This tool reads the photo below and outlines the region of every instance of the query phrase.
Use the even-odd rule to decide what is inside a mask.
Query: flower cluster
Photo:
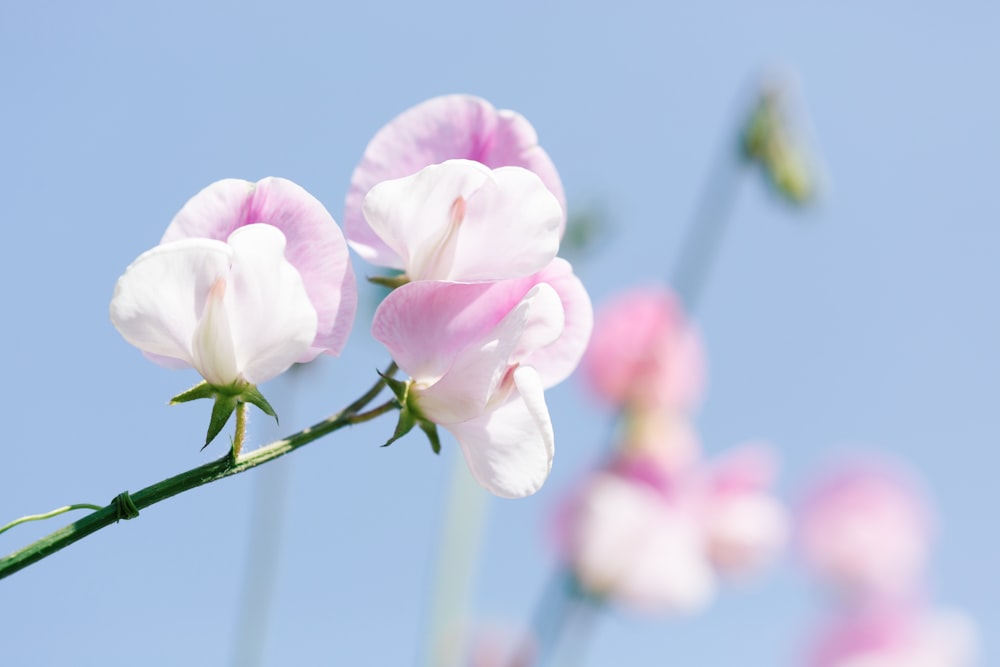
[[[860,460],[830,471],[813,485],[799,510],[799,543],[804,560],[817,578],[835,592],[838,604],[815,640],[807,663],[812,667],[889,667],[920,665],[939,667],[966,667],[975,663],[976,639],[974,625],[960,612],[935,610],[927,604],[924,582],[932,535],[931,511],[912,476],[893,464]]]
[[[614,457],[582,486],[560,514],[558,531],[562,555],[584,589],[643,611],[695,611],[711,600],[718,576],[739,576],[753,572],[770,561],[784,544],[787,531],[786,511],[770,493],[775,467],[770,449],[756,445],[743,446],[713,461],[703,460],[690,417],[700,398],[704,381],[703,350],[697,331],[687,321],[674,296],[662,287],[627,292],[599,311],[591,345],[584,359],[585,376],[597,396],[621,411],[622,428]]]
[[[567,262],[556,257],[565,222],[562,187],[547,155],[537,144],[537,136],[524,118],[510,111],[497,111],[482,99],[459,95],[432,99],[398,116],[374,136],[353,176],[344,214],[349,244],[368,262],[403,271],[402,284],[386,297],[375,312],[371,331],[411,380],[396,390],[404,406],[398,436],[416,423],[442,426],[454,435],[477,482],[498,496],[519,497],[536,492],[548,475],[554,453],[554,434],[542,391],[565,379],[579,362],[589,338],[593,318],[588,295]]]
[[[590,334],[592,314],[588,295],[567,262],[556,257],[566,221],[564,194],[557,173],[527,120],[512,111],[498,111],[479,97],[456,95],[432,99],[400,115],[374,136],[353,176],[344,214],[349,243],[364,260],[404,272],[375,313],[372,331],[410,380],[386,379],[399,401],[400,421],[393,440],[418,423],[438,447],[436,424],[455,435],[476,480],[498,496],[519,497],[535,492],[548,476],[554,452],[554,432],[542,392],[567,377],[578,364]],[[357,296],[345,239],[331,216],[317,200],[287,179],[270,178],[254,183],[231,179],[212,184],[188,202],[170,224],[159,245],[136,259],[119,279],[111,305],[111,320],[124,338],[161,366],[196,368],[205,382],[173,399],[177,402],[210,397],[216,401],[207,441],[215,437],[239,403],[253,403],[274,414],[255,386],[321,353],[339,354],[353,323]]]

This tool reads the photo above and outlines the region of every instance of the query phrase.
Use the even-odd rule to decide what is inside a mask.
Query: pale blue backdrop
[[[102,502],[221,455],[221,443],[199,453],[208,405],[166,406],[167,398],[195,383],[194,372],[169,372],[144,361],[111,327],[106,312],[114,281],[133,257],[154,244],[184,200],[217,178],[283,176],[303,184],[340,219],[349,176],[371,134],[399,111],[432,95],[469,91],[528,116],[559,168],[573,209],[603,206],[609,229],[576,264],[597,303],[626,286],[666,275],[712,161],[718,157],[754,79],[774,67],[793,76],[829,181],[823,205],[801,216],[778,201],[755,178],[742,182],[733,226],[704,295],[701,320],[711,358],[711,391],[698,420],[710,453],[758,436],[775,442],[784,458],[781,491],[789,499],[844,444],[874,446],[908,458],[922,471],[940,511],[941,528],[931,574],[934,599],[971,612],[985,634],[985,665],[998,654],[990,639],[1000,624],[997,519],[1000,460],[1000,189],[999,7],[991,3],[593,2],[105,2],[0,2],[0,181],[3,185],[0,349],[4,350],[0,452],[0,522],[70,502]],[[390,423],[375,422],[315,443],[284,461],[289,491],[277,583],[262,665],[417,665],[424,651],[430,583],[452,462],[413,436],[381,450]],[[231,665],[250,524],[260,518],[250,500],[261,475],[251,473],[174,498],[0,583],[0,665]],[[702,617],[636,619],[616,611],[598,625],[587,665],[793,667],[820,610],[818,591],[789,562],[751,587],[729,591]],[[552,507],[601,449],[607,419],[572,381],[550,393],[558,450],[551,481],[530,500],[491,502],[473,610],[478,619],[512,626],[529,614],[552,560],[544,535]],[[368,303],[341,360],[326,359],[306,396],[273,399],[287,433],[344,405],[371,381],[386,355],[367,337]],[[0,535],[4,554],[60,524],[58,520]],[[263,417],[253,417],[255,443],[273,434]]]

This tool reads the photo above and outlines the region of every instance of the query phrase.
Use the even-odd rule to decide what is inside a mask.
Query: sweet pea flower
[[[978,645],[978,633],[972,620],[958,611],[926,611],[918,607],[889,608],[872,609],[862,614],[833,618],[816,639],[807,662],[808,667],[972,667],[977,663]]]
[[[594,475],[570,501],[560,514],[557,528],[562,556],[584,589],[639,612],[694,613],[704,608],[714,596],[717,581],[704,550],[702,529],[684,478],[667,475],[653,461],[633,459],[619,463]]]
[[[450,160],[429,166],[412,175],[379,183],[368,192],[362,208],[369,226],[381,242],[377,256],[352,238],[352,244],[359,254],[374,263],[404,271],[410,280],[447,280],[477,282],[523,277],[543,269],[556,255],[559,245],[559,227],[562,211],[557,200],[534,173],[519,167],[490,168],[471,160]]]
[[[299,273],[285,257],[285,237],[278,228],[263,224],[256,224],[236,229],[225,242],[200,238],[164,243],[140,255],[117,281],[110,309],[111,321],[124,338],[158,362],[173,367],[194,367],[212,387],[228,388],[246,384],[255,385],[277,376],[308,352],[316,337],[318,318]]]
[[[688,321],[677,298],[666,287],[652,286],[631,290],[617,297],[598,310],[591,342],[582,364],[585,381],[598,397],[614,407],[658,408],[685,411],[695,408],[700,399],[704,385],[705,365],[701,339],[697,329]]]
[[[708,464],[704,474],[703,519],[707,553],[717,571],[728,576],[744,576],[759,570],[774,560],[787,543],[790,525],[789,511],[771,492],[776,474],[777,463],[773,451],[763,444],[748,444],[730,451]]]
[[[521,497],[537,492],[548,475],[554,453],[554,435],[542,391],[565,378],[580,359],[592,323],[589,298],[565,261],[557,259],[542,271],[522,279],[483,283],[419,281],[402,285],[389,294],[376,310],[372,327],[372,336],[385,345],[400,368],[410,376],[406,408],[424,421],[443,426],[456,437],[473,477],[485,488],[500,497]]]
[[[799,542],[807,565],[825,581],[847,596],[846,600],[864,603],[881,599],[904,599],[919,595],[930,547],[931,519],[928,504],[913,479],[897,467],[882,462],[860,461],[832,471],[816,482],[805,498],[799,512]]]
[[[213,439],[241,403],[252,403],[274,417],[274,411],[256,388],[297,362],[310,361],[321,353],[338,354],[347,340],[356,307],[356,289],[345,241],[337,225],[319,202],[299,186],[281,178],[267,178],[255,183],[233,179],[217,181],[189,200],[169,225],[160,245],[143,254],[128,267],[116,285],[110,308],[111,320],[123,337],[156,363],[172,368],[194,367],[206,381],[171,400],[175,403],[204,398],[215,400],[205,445]],[[233,452],[238,455],[240,442],[234,441]]]
[[[558,174],[549,156],[538,144],[537,134],[527,120],[513,111],[495,109],[488,101],[469,95],[456,94],[433,98],[405,111],[377,132],[366,148],[363,157],[353,173],[345,207],[344,223],[347,236],[360,256],[376,265],[391,266],[396,255],[367,223],[362,213],[362,203],[369,191],[378,183],[411,175],[428,166],[454,159],[473,160],[491,168],[510,166],[522,167],[536,174],[558,201],[561,210],[558,234],[560,238],[565,225],[565,197]]]
[[[284,178],[268,177],[256,182],[234,179],[224,179],[210,185],[190,199],[172,220],[162,238],[161,244],[183,239],[200,238],[226,241],[236,229],[257,223],[269,224],[281,231],[286,241],[284,256],[299,274],[309,299],[315,309],[318,321],[314,339],[295,361],[306,363],[322,353],[338,355],[345,345],[353,323],[357,302],[356,285],[345,240],[334,219],[318,200],[300,186]]]
[[[717,576],[745,576],[770,563],[785,544],[788,524],[787,512],[770,491],[776,462],[768,449],[760,445],[744,445],[708,463],[694,458],[682,466],[678,458],[665,458],[651,449],[619,446],[616,456],[579,489],[559,512],[554,532],[561,556],[587,590],[643,612],[693,613],[708,604],[717,584]],[[675,431],[661,431],[685,441],[685,434]],[[663,451],[683,451],[682,447],[666,445]]]

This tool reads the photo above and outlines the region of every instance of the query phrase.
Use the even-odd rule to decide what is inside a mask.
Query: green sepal
[[[170,399],[169,404],[173,405],[200,399],[209,398],[215,398],[218,394],[217,388],[205,381],[202,382]]]
[[[276,413],[272,407],[255,385],[248,385],[238,397],[243,402],[248,403],[256,406],[266,414],[275,418],[277,424],[279,421]]]
[[[278,418],[273,408],[256,387],[245,382],[239,381],[230,386],[216,386],[204,381],[169,400],[171,405],[207,398],[215,399],[206,438],[205,444],[202,449],[208,446],[222,430],[237,407],[241,403],[248,403],[256,406],[266,414],[275,418],[277,423]]]
[[[435,454],[440,454],[441,448],[439,435],[435,424],[426,420],[421,419],[418,423],[419,427],[426,435],[430,443],[432,449]]]
[[[235,410],[239,401],[237,397],[224,395],[216,395],[208,429],[205,444],[202,449],[208,446],[221,431],[224,427]]]
[[[411,431],[418,422],[417,418],[411,410],[404,405],[400,407],[399,418],[394,432],[391,438],[382,446],[387,447]]]
[[[380,371],[378,371],[379,376],[382,378],[393,393],[401,406],[407,406],[408,402],[409,390],[412,381],[407,381],[399,380],[384,374]]]

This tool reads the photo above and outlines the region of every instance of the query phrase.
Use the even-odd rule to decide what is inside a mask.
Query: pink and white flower
[[[548,475],[554,453],[554,437],[543,391],[566,377],[580,359],[591,325],[589,297],[565,261],[555,259],[547,269],[523,279],[484,283],[421,281],[405,284],[388,295],[376,311],[372,327],[373,336],[387,347],[400,368],[412,378],[410,396],[418,415],[449,430],[457,439],[474,478],[492,493],[505,497],[520,497],[536,492]]]
[[[761,444],[749,444],[736,448],[709,462],[704,473],[702,511],[707,553],[716,570],[728,576],[744,576],[758,571],[775,560],[787,544],[791,523],[788,509],[773,494],[777,463],[771,449]]]
[[[684,469],[659,457],[632,454],[631,446],[584,484],[559,513],[556,531],[561,555],[585,589],[639,611],[693,613],[705,607],[713,597],[719,575],[745,576],[758,571],[773,561],[785,545],[788,523],[786,510],[770,491],[774,462],[766,449],[758,446],[744,446],[711,463],[692,462]]]
[[[201,238],[186,239],[163,244],[143,253],[126,270],[116,284],[110,308],[111,321],[125,339],[162,365],[195,368],[211,386],[222,387],[260,383],[279,375],[309,351],[316,339],[318,317],[299,272],[285,257],[285,237],[277,227],[257,223],[233,231],[225,242]]]
[[[406,110],[377,132],[366,148],[363,157],[353,173],[345,207],[344,223],[347,236],[360,256],[376,265],[391,266],[394,253],[368,224],[362,213],[362,202],[373,187],[382,182],[412,175],[425,167],[454,159],[474,160],[490,168],[510,166],[522,167],[536,174],[558,201],[562,212],[558,233],[560,238],[565,225],[565,197],[559,176],[549,156],[539,145],[536,132],[524,117],[512,111],[495,109],[488,101],[469,95],[457,94],[433,98]]]
[[[318,200],[300,186],[284,178],[268,177],[255,183],[238,179],[224,179],[209,185],[189,200],[173,219],[164,234],[161,243],[197,238],[224,241],[238,228],[259,223],[270,225],[281,231],[286,241],[284,256],[299,274],[309,299],[315,309],[318,322],[314,338],[309,347],[294,361],[307,362],[322,353],[338,355],[345,345],[353,323],[357,302],[357,291],[346,242],[334,219]]]

